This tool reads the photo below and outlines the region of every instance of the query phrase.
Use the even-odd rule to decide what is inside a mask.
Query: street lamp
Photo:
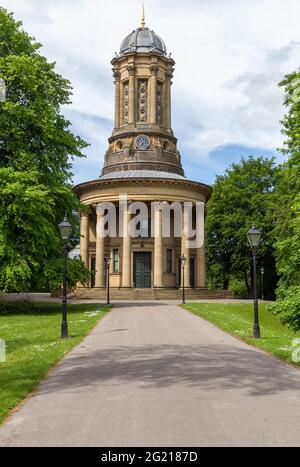
[[[186,258],[183,254],[180,258],[180,262],[182,270],[182,304],[185,304],[185,287],[184,274],[184,270],[186,262]]]
[[[252,251],[253,261],[253,278],[254,312],[254,338],[260,338],[260,330],[258,312],[257,288],[256,260],[257,249],[261,239],[261,232],[254,224],[251,229],[248,231],[247,236],[248,243]]]
[[[262,296],[262,300],[264,300],[264,273],[265,271],[263,266],[262,266],[260,271],[261,273],[261,280]]]
[[[63,338],[68,338],[67,310],[67,253],[67,244],[71,234],[72,226],[68,221],[65,215],[64,221],[58,225],[63,244],[63,288],[62,309],[62,313],[61,336]]]
[[[110,257],[105,257],[104,260],[104,264],[106,272],[106,277],[107,295],[107,305],[110,305],[110,276],[109,272],[110,266],[110,261],[111,263]]]

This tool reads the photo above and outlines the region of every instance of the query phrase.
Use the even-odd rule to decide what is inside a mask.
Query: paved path
[[[203,320],[170,303],[147,303],[119,304],[103,320],[86,340],[69,354],[40,386],[37,394],[26,402],[21,408],[0,430],[0,446],[7,446],[177,446],[263,446],[300,445],[300,372],[234,339]]]

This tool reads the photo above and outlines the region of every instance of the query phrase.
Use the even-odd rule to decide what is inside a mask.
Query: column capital
[[[165,75],[166,77],[166,81],[172,85],[173,84],[172,80],[174,75],[173,74],[173,70],[168,70],[170,71],[167,71]]]
[[[120,81],[121,77],[121,75],[120,71],[116,68],[111,69],[113,70],[113,76],[115,80],[115,83]]]
[[[128,65],[127,68],[127,70],[129,74],[129,76],[135,76],[136,70],[136,66],[134,65]]]
[[[150,70],[151,76],[156,76],[158,72],[158,65],[153,63],[152,65],[151,63]]]

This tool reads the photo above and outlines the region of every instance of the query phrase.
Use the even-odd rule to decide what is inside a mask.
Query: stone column
[[[184,212],[183,215],[183,226],[182,230],[181,249],[181,255],[186,257],[186,261],[184,269],[184,284],[186,288],[190,287],[190,250],[188,244],[188,232],[187,228],[189,221],[188,213]],[[182,286],[182,279],[181,277],[181,288]],[[182,275],[182,270],[181,273]]]
[[[154,287],[159,288],[163,287],[163,249],[162,226],[162,213],[161,209],[155,209],[155,227],[154,225],[155,230],[154,247]]]
[[[201,229],[203,233],[203,243],[201,247],[197,249],[196,256],[196,287],[199,288],[205,288],[206,286],[206,263],[205,242],[205,222],[204,215],[200,218],[201,222]]]
[[[124,210],[123,239],[123,244],[122,267],[122,287],[131,288],[131,238],[128,232],[128,226],[130,218],[130,214],[128,208]]]
[[[173,73],[171,71],[166,74],[166,85],[165,83],[166,91],[166,113],[165,111],[166,119],[166,127],[169,129],[171,129],[172,122],[171,121],[171,89]]]
[[[129,80],[129,104],[128,119],[128,123],[130,124],[134,124],[135,122],[135,66],[131,65],[132,66],[128,66]]]
[[[152,64],[150,68],[151,75],[150,80],[150,123],[152,124],[156,124],[157,122],[157,77],[158,67],[156,64]]]
[[[89,268],[89,215],[87,214],[82,214],[81,216],[80,233],[80,253],[82,260],[87,268]]]
[[[118,70],[114,70],[115,86],[115,128],[120,128],[121,118],[121,92],[120,73]]]
[[[96,232],[96,266],[95,287],[100,288],[105,287],[104,268],[104,250],[105,244],[104,231],[103,218],[104,214],[103,210],[98,206],[96,210],[97,215]]]
[[[206,288],[206,261],[205,250],[205,246],[204,244],[201,248],[197,249],[197,255],[196,259],[197,263],[196,278],[197,288]]]

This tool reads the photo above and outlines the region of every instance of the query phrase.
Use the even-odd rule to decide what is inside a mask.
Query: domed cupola
[[[156,53],[162,55],[166,55],[167,53],[166,47],[164,41],[156,34],[148,28],[143,27],[139,27],[126,37],[122,43],[120,51],[120,55],[125,55],[129,53]]]
[[[180,177],[184,176],[180,154],[177,148],[177,140],[173,133],[171,121],[171,88],[175,62],[167,52],[163,40],[151,30],[145,26],[145,17],[143,8],[141,25],[124,39],[122,44],[120,54],[115,56],[112,61],[115,84],[115,123],[112,135],[109,139],[109,147],[106,153],[102,175],[109,177],[120,174],[140,173],[140,171],[168,173]]]

